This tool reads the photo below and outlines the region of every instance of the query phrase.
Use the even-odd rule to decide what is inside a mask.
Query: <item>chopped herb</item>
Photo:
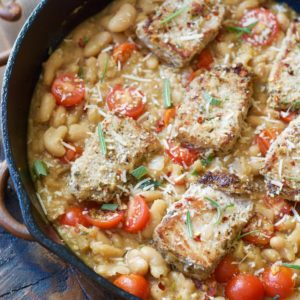
[[[106,145],[103,132],[101,127],[101,123],[99,123],[98,126],[98,135],[100,144],[100,148],[103,155],[106,155],[107,151]]]
[[[169,108],[172,107],[170,91],[170,83],[169,79],[164,79],[163,84],[163,92],[164,106],[165,108]]]
[[[230,208],[234,208],[235,206],[236,205],[232,203],[230,204],[229,204],[225,206],[224,211]]]
[[[141,166],[137,168],[130,173],[132,175],[137,179],[139,180],[140,179],[148,173],[148,171],[146,167],[142,166]]]
[[[47,168],[46,164],[42,161],[40,160],[36,160],[34,163],[34,170],[35,174],[39,177],[42,176],[47,176],[48,174]]]
[[[222,209],[220,205],[218,204],[220,203],[218,203],[212,199],[208,197],[204,197],[205,200],[209,201],[211,205],[217,209],[217,218],[215,222],[213,223],[215,224],[219,223],[221,218],[222,213]]]
[[[159,181],[154,180],[150,178],[149,179],[144,181],[139,187],[140,189],[144,189],[150,186],[154,186],[152,187],[156,188],[158,187],[162,185],[161,184]]]
[[[188,234],[191,239],[193,238],[193,231],[191,219],[190,212],[188,209],[186,216],[186,223],[188,231]]]
[[[300,265],[296,265],[287,263],[282,263],[282,266],[293,269],[298,270],[300,270]]]
[[[161,24],[165,24],[169,22],[173,19],[175,18],[181,14],[186,10],[188,9],[188,6],[183,6],[183,7],[177,10],[176,11],[165,18],[160,22]]]
[[[217,106],[219,106],[222,102],[222,101],[216,98],[212,97],[209,93],[205,92],[204,93],[204,97],[205,101],[212,105]]]
[[[300,44],[299,44],[297,46],[300,50]]]
[[[281,296],[277,295],[273,297],[272,300],[279,300],[281,298],[279,297]]]
[[[85,37],[84,35],[83,40],[84,45],[86,45],[88,43],[89,39],[86,35]]]
[[[204,167],[208,167],[206,166],[210,165],[214,158],[214,156],[215,155],[211,154],[206,158],[201,160],[201,165]]]
[[[199,176],[199,172],[196,170],[196,167],[193,171],[192,169],[191,175],[194,176]]]
[[[105,62],[103,72],[102,71],[100,82],[103,83],[107,72],[109,60],[109,56],[107,56]]]
[[[227,29],[229,32],[233,32],[238,33],[239,38],[240,37],[245,34],[251,34],[253,29],[258,23],[259,22],[255,22],[246,27],[232,26],[228,26]]]
[[[114,211],[118,208],[118,204],[102,204],[101,209],[102,210],[110,211]]]
[[[259,230],[252,230],[254,231],[250,231],[243,234],[240,234],[237,238],[237,240],[243,239],[242,238],[253,234],[258,233],[261,231]]]
[[[81,66],[78,71],[78,77],[82,79],[84,78],[84,74],[83,69]]]

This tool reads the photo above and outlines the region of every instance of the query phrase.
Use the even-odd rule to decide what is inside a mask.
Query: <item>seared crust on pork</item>
[[[300,20],[295,20],[290,26],[286,37],[283,42],[282,48],[277,57],[271,72],[269,80],[269,93],[270,95],[268,101],[270,107],[277,109],[283,110],[287,109],[292,110],[300,110],[300,50],[299,46],[300,40]]]
[[[216,152],[228,152],[233,147],[240,135],[243,123],[251,103],[252,90],[251,75],[241,64],[234,67],[218,67],[204,73],[195,78],[192,82],[185,98],[178,110],[175,119],[173,130],[173,138],[184,144],[190,144],[197,148],[205,150],[212,150]]]
[[[279,135],[274,143],[273,143],[266,156],[264,170],[263,168],[262,173],[265,177],[268,193],[273,196],[279,195],[288,200],[295,201],[300,201],[300,117],[298,117],[288,125],[288,127]]]
[[[237,176],[237,175],[229,173],[228,171],[213,171],[215,172],[208,171],[200,178],[199,183],[203,185],[207,185],[217,190],[220,190],[227,193],[232,194],[249,194],[253,192],[254,188],[251,182],[247,181],[247,182],[242,181],[242,179]]]
[[[158,249],[164,256],[167,262],[173,265],[179,270],[189,276],[201,280],[207,278],[213,271],[223,257],[231,247],[234,240],[238,234],[247,223],[252,215],[253,206],[252,202],[244,198],[235,196],[230,196],[222,192],[214,190],[210,187],[204,187],[197,184],[191,186],[183,196],[182,200],[176,202],[169,208],[167,213],[156,229],[154,235],[154,240]],[[187,216],[189,211],[192,230],[192,238],[189,234]],[[220,215],[215,206],[210,203],[209,199],[216,202],[220,207]]]
[[[70,191],[77,197],[79,201],[88,200],[92,200],[102,202],[107,202],[114,198],[116,194],[123,195],[128,193],[126,187],[128,180],[125,175],[133,170],[144,157],[158,148],[158,142],[154,136],[138,125],[136,121],[130,118],[119,118],[112,114],[109,114],[102,123],[102,128],[107,149],[107,154],[103,155],[100,148],[100,144],[97,130],[86,142],[85,149],[82,156],[76,160],[72,166],[69,182]]]
[[[163,60],[176,67],[184,67],[196,54],[201,52],[205,48],[208,43],[214,39],[218,32],[226,10],[219,0],[192,0],[178,0],[180,1],[167,0],[151,15],[145,20],[138,24],[136,32],[140,40],[154,53]],[[175,13],[179,13],[174,17],[167,21],[170,16]]]

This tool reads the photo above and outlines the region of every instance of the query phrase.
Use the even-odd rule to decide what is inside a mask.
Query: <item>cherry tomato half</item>
[[[126,116],[136,119],[140,117],[144,113],[145,107],[143,100],[144,95],[139,91],[131,87],[129,88],[124,88],[118,84],[113,89],[108,95],[106,100],[109,110],[114,111],[117,115]]]
[[[150,289],[148,281],[142,276],[134,274],[129,274],[131,275],[122,275],[117,278],[114,282],[115,285],[120,288],[135,296],[140,298],[143,300],[145,300],[149,299],[150,293]]]
[[[293,272],[288,268],[281,266],[274,266],[265,270],[262,276],[263,283],[266,295],[270,297],[275,297],[276,295],[280,296],[280,299],[284,299],[292,295],[295,285],[295,283],[292,277],[293,276]]]
[[[255,140],[257,144],[262,155],[265,156],[267,153],[271,145],[280,133],[281,132],[277,129],[265,129],[267,130],[263,130],[260,134],[256,136]]]
[[[112,55],[115,61],[119,61],[122,63],[120,64],[125,64],[132,54],[137,48],[137,47],[135,44],[126,42],[118,46],[113,50],[113,54]]]
[[[71,73],[65,73],[67,74],[62,74],[57,77],[54,81],[52,85],[51,92],[55,98],[58,105],[63,105],[61,106],[69,107],[80,104],[83,100],[85,95],[85,88],[84,81],[77,76]]]
[[[190,166],[198,159],[199,155],[198,151],[194,149],[190,149],[174,143],[170,141],[168,143],[168,148],[165,150],[168,155],[174,163],[179,164],[183,166]]]
[[[290,215],[291,213],[292,206],[285,200],[282,198],[278,196],[277,197],[273,197],[265,196],[264,199],[263,199],[266,206],[272,209],[275,215],[275,219],[276,221],[280,219],[285,215]]]
[[[74,207],[69,207],[66,211],[61,217],[60,215],[59,221],[61,225],[78,226],[76,225],[80,224],[84,226],[89,228],[90,224],[86,219],[83,213],[83,208],[76,206],[72,206]]]
[[[200,54],[197,60],[196,68],[197,67],[199,69],[203,69],[210,70],[210,68],[212,64],[214,61],[211,51],[207,48],[205,48]]]
[[[80,157],[83,151],[81,147],[76,147],[78,146],[70,145],[75,148],[74,149],[66,148],[65,146],[66,151],[65,155],[61,158],[61,161],[64,163],[69,163],[76,160],[79,156]]]
[[[129,201],[129,202],[126,220],[124,226],[124,230],[130,233],[136,233],[140,231],[145,228],[148,223],[150,219],[150,213],[149,208],[143,197],[142,197],[138,195]]]
[[[289,123],[296,118],[298,114],[295,112],[289,112],[281,111],[279,115],[280,115],[280,120],[281,120],[286,123]]]
[[[275,15],[269,10],[264,8],[258,8],[256,9],[250,10],[245,13],[240,23],[242,27],[248,28],[253,24],[257,23],[252,29],[250,34],[244,34],[243,37],[244,40],[256,46],[263,46],[270,45],[274,41],[277,36],[279,29],[279,25]]]
[[[274,226],[272,222],[264,216],[258,213],[256,213],[251,219],[249,223],[244,228],[242,232],[242,234],[246,234],[252,232],[254,232],[243,237],[243,240],[256,245],[259,246],[265,246],[269,244],[270,240],[274,234]]]
[[[256,277],[252,275],[248,274],[239,274],[230,281],[227,286],[225,292],[226,297],[230,300],[263,300],[264,298],[264,290],[262,282]]]
[[[119,224],[123,222],[125,216],[125,212],[123,211],[103,211],[99,209],[90,209],[85,211],[84,216],[87,221],[88,222],[92,225],[102,229],[112,229],[118,227]]]
[[[217,267],[214,274],[215,274],[215,278],[217,282],[221,283],[225,283],[229,281],[236,275],[240,272],[239,271],[238,267],[234,262],[233,258],[229,255],[228,255],[224,257]]]

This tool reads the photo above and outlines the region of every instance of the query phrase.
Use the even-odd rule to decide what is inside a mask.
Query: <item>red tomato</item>
[[[246,234],[252,232],[254,233],[247,235],[243,237],[243,240],[256,245],[259,246],[265,246],[269,244],[270,240],[274,234],[274,226],[271,221],[264,216],[260,214],[256,213],[251,219],[249,223],[244,228],[242,232],[242,234]],[[253,232],[253,231],[257,231],[258,232]]]
[[[92,225],[102,229],[112,229],[117,227],[124,220],[125,212],[123,211],[102,211],[98,209],[89,209],[85,211],[84,216],[87,221],[88,222]]]
[[[293,290],[295,286],[295,283],[292,277],[293,276],[293,272],[288,268],[281,266],[274,266],[265,270],[262,276],[263,283],[266,295],[270,297],[274,297],[279,294],[280,298],[280,299],[284,299],[292,295],[293,294]]]
[[[275,217],[276,221],[280,219],[285,215],[287,215],[291,214],[291,211],[292,207],[287,201],[282,198],[278,196],[277,197],[273,197],[265,196],[264,198],[264,202],[266,206],[272,209],[275,215]]]
[[[132,55],[133,51],[137,49],[136,45],[135,44],[126,42],[118,46],[113,50],[113,54],[112,55],[115,61],[119,61],[123,64],[127,62],[127,61],[130,57]]]
[[[276,37],[278,33],[279,29],[279,25],[275,15],[269,10],[264,8],[259,8],[250,10],[245,13],[240,23],[242,27],[248,27],[257,22],[257,23],[252,30],[250,34],[244,34],[243,39],[255,46],[263,46],[270,45]]]
[[[182,145],[175,144],[169,140],[168,145],[168,149],[167,147],[165,151],[174,163],[179,164],[185,166],[190,166],[198,159],[199,155],[198,151],[194,149],[189,149],[185,147],[180,146]]]
[[[88,222],[83,214],[83,208],[75,206],[71,207],[70,206],[62,216],[60,216],[59,221],[61,225],[77,226],[79,224],[84,225],[82,226],[89,227],[90,225],[90,223]]]
[[[234,262],[233,258],[229,255],[228,255],[223,258],[223,259],[219,264],[216,269],[214,275],[215,273],[215,279],[220,283],[225,283],[229,281],[236,275],[239,273],[239,270],[236,264],[234,264]]]
[[[79,157],[80,157],[83,151],[81,147],[76,147],[78,146],[70,145],[74,147],[74,150],[69,148],[66,148],[65,146],[66,151],[65,155],[61,158],[61,161],[64,163],[68,163],[72,161],[74,161]]]
[[[257,135],[255,140],[257,144],[262,155],[265,156],[267,153],[271,145],[277,137],[279,135],[280,131],[277,129],[265,129],[267,130],[263,130],[259,135]]]
[[[145,228],[148,223],[150,219],[150,212],[148,206],[143,197],[142,197],[138,195],[129,201],[129,202],[126,220],[124,226],[124,230],[130,233],[136,233],[140,231]]]
[[[225,292],[226,297],[230,300],[263,300],[264,298],[264,290],[262,282],[256,277],[252,275],[248,274],[239,274],[230,281],[227,286]]]
[[[106,100],[109,110],[113,111],[117,114],[123,116],[127,116],[136,119],[144,113],[145,107],[143,100],[144,95],[139,91],[131,87],[129,88],[124,88],[118,83],[108,95]]]
[[[210,68],[212,64],[214,61],[211,51],[207,48],[205,48],[200,54],[197,60],[197,61],[196,67],[199,69],[204,68],[202,69],[210,70]]]
[[[54,81],[52,85],[51,91],[56,100],[57,104],[62,106],[69,107],[80,104],[83,100],[85,95],[85,88],[84,81],[77,76],[71,73],[65,73],[67,74],[62,74],[57,77]]]
[[[295,112],[287,112],[281,111],[280,114],[280,118],[283,122],[288,123],[289,123],[296,118],[298,114]]]
[[[122,275],[117,278],[114,282],[115,285],[120,288],[137,297],[142,298],[140,299],[145,300],[149,299],[150,295],[150,289],[148,281],[142,276],[134,274],[129,274],[131,275]]]

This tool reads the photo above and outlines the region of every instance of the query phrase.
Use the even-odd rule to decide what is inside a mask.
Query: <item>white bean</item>
[[[149,265],[145,258],[142,255],[141,251],[136,249],[134,249],[129,251],[128,251],[126,255],[126,261],[129,268],[132,273],[140,275],[144,275],[148,273],[149,267]]]
[[[56,105],[56,103],[55,99],[51,93],[48,93],[44,94],[41,100],[41,104],[39,109],[37,113],[37,117],[36,118],[38,122],[43,123],[48,122],[54,109]]]
[[[49,58],[45,64],[44,65],[44,70],[43,81],[45,85],[51,85],[55,77],[56,73],[56,72],[62,65],[64,61],[64,58],[62,49],[57,49]]]
[[[87,131],[88,133],[88,127],[82,124],[73,124],[69,126],[68,137],[67,136],[68,141],[75,142],[76,142],[80,141],[84,139],[88,136]]]
[[[109,32],[103,31],[105,32],[101,32],[93,36],[88,42],[84,49],[84,56],[87,57],[97,56],[103,48],[112,42],[112,36]]]
[[[112,32],[117,32],[117,33],[126,31],[127,29],[133,25],[136,19],[137,12],[136,11],[135,7],[130,4],[123,4],[117,12],[115,16],[109,21],[108,25],[108,29]]]
[[[52,127],[48,128],[44,135],[44,144],[46,149],[49,153],[55,157],[62,157],[65,153],[66,151],[64,147],[61,142],[64,138],[66,135],[68,130],[66,126],[61,126],[57,128]]]

